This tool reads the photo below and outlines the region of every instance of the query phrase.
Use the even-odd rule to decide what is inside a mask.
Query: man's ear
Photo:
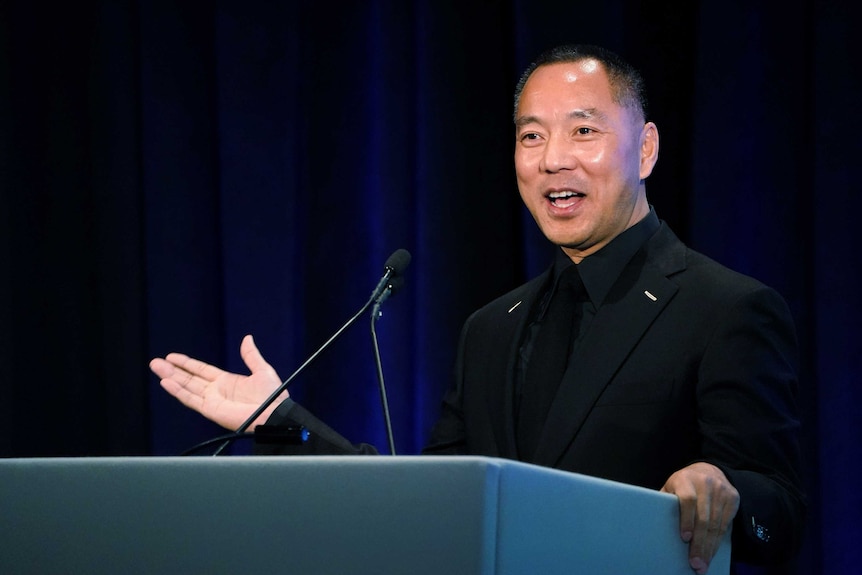
[[[646,179],[651,173],[658,159],[659,145],[659,137],[656,125],[652,122],[646,122],[643,127],[640,139],[640,180]]]

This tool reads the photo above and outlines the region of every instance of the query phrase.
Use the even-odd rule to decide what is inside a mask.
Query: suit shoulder
[[[742,292],[765,289],[770,289],[766,284],[755,278],[737,271],[690,247],[679,239],[664,222],[660,229],[649,241],[646,246],[647,258],[662,271],[664,275],[680,283],[694,283],[703,286],[714,286],[724,291]]]
[[[780,300],[785,307],[784,299],[776,290],[755,277],[739,272],[690,247],[677,238],[665,223],[647,245],[647,257],[667,278],[679,286],[681,297],[693,297],[703,302],[712,302],[719,305],[728,305],[752,295],[757,299],[765,298],[770,301]]]
[[[774,291],[771,287],[755,277],[737,271],[719,262],[704,254],[690,248],[686,248],[686,269],[676,277],[681,281],[685,281],[712,286],[721,292],[738,294],[761,290]]]

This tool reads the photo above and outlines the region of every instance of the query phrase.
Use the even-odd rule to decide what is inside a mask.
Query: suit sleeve
[[[733,526],[733,554],[738,559],[754,563],[779,562],[790,558],[800,548],[806,510],[806,504],[800,476],[801,462],[799,443],[797,343],[792,319],[784,300],[772,289],[761,286],[740,297],[720,323],[710,339],[699,370],[698,397],[698,420],[701,430],[703,459],[720,467],[740,494],[740,507]]]
[[[279,405],[267,421],[268,425],[303,426],[309,433],[308,440],[301,445],[275,445],[271,444],[255,445],[254,455],[374,455],[378,453],[377,449],[373,446],[368,444],[353,444],[316,417],[301,405],[288,398]]]
[[[465,323],[461,331],[455,364],[454,383],[444,396],[441,407],[441,413],[431,432],[429,440],[422,451],[422,455],[462,455],[467,453],[466,434],[463,407],[463,369],[467,335],[473,315]]]

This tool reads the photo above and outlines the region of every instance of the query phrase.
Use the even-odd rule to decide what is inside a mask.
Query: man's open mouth
[[[562,204],[572,199],[577,198],[585,197],[585,194],[569,190],[553,192],[548,195],[548,199],[555,205],[559,202]]]

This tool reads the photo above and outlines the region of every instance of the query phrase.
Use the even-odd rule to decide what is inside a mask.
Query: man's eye
[[[579,127],[575,132],[579,135],[588,135],[594,132],[595,131],[591,128],[587,127]]]
[[[524,133],[521,137],[522,140],[535,140],[539,139],[539,135],[537,133],[531,132],[526,132],[528,133]]]

